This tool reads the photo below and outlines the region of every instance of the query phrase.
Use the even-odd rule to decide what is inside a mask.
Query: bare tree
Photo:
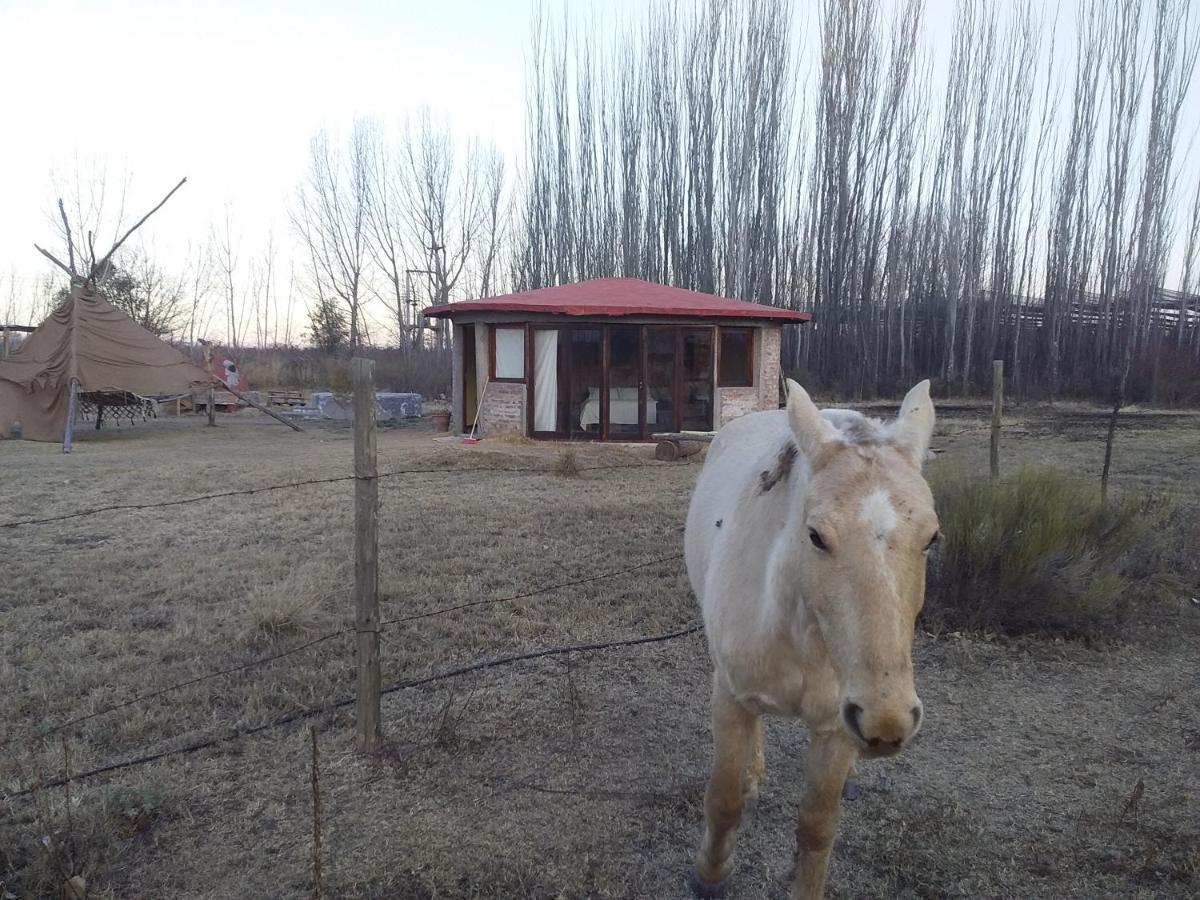
[[[436,123],[428,110],[423,110],[417,117],[406,122],[401,143],[406,185],[405,209],[412,240],[426,271],[435,303],[443,304],[449,302],[476,244],[482,224],[482,196],[479,174],[479,146],[473,141],[469,142],[463,158],[459,158],[449,126]],[[439,332],[439,345],[445,345],[444,326]]]
[[[253,319],[255,342],[258,347],[264,347],[278,343],[278,289],[275,281],[276,249],[273,229],[269,229],[260,255],[250,261],[247,290],[249,313]]]
[[[787,0],[728,0],[690,6],[658,0],[647,5],[643,19],[603,34],[535,13],[528,70],[526,150],[510,269],[521,288],[618,273],[814,312],[814,326],[787,338],[787,360],[826,387],[858,395],[888,389],[919,374],[940,375],[943,389],[970,392],[988,385],[992,358],[1006,358],[1017,390],[1097,396],[1111,389],[1104,366],[1128,346],[1138,395],[1154,396],[1163,340],[1200,347],[1194,300],[1200,223],[1184,229],[1182,251],[1174,233],[1180,145],[1179,111],[1193,86],[1200,22],[1185,0],[1076,0],[1072,46],[1059,46],[1057,18],[1032,0],[1008,4],[958,0],[946,79],[939,84],[921,39],[924,1],[826,0],[818,7],[818,55],[804,58]],[[1182,260],[1182,296],[1163,297],[1172,256]]]
[[[405,173],[398,148],[387,140],[379,123],[367,120],[362,127],[369,176],[366,180],[367,204],[368,249],[372,260],[387,281],[387,294],[383,299],[391,314],[393,325],[402,348],[410,347],[415,337],[413,301],[409,287],[410,260],[413,252],[407,242],[406,191]]]
[[[1177,348],[1183,349],[1185,338],[1189,341],[1193,359],[1200,361],[1200,303],[1196,303],[1196,297],[1200,292],[1200,179],[1198,179],[1191,206],[1184,244],[1178,313]],[[1187,336],[1190,312],[1190,337]]]
[[[184,334],[189,345],[194,345],[198,337],[207,333],[212,317],[216,310],[212,295],[215,267],[215,263],[211,239],[201,244],[189,245],[186,256],[187,261],[185,272],[187,318]]]
[[[210,225],[210,240],[216,265],[220,273],[225,304],[224,319],[226,337],[231,347],[238,348],[241,344],[242,333],[239,326],[242,316],[243,296],[239,296],[238,273],[240,265],[242,235],[236,224],[231,200],[225,202],[222,219]]]
[[[187,306],[186,298],[187,284],[186,274],[168,272],[158,262],[158,254],[152,245],[140,240],[124,257],[120,268],[115,267],[107,280],[109,300],[122,308],[140,325],[155,334],[162,335],[179,332],[186,326]]]
[[[0,273],[0,324],[6,325],[21,324],[22,310],[20,283],[15,267],[11,267],[7,277]]]
[[[46,216],[58,239],[60,257],[66,264],[65,268],[84,278],[96,265],[95,247],[98,241],[102,247],[117,245],[126,217],[126,200],[132,181],[132,174],[125,170],[111,185],[107,162],[101,159],[81,160],[76,154],[71,168],[52,172],[51,179],[56,205]]]
[[[500,267],[498,261],[501,249],[506,239],[511,216],[506,193],[506,169],[504,157],[493,147],[486,150],[482,162],[481,212],[479,222],[479,234],[476,243],[477,251],[475,287],[473,292],[476,296],[485,297],[498,293],[502,282]]]
[[[321,303],[331,294],[344,304],[349,320],[349,343],[352,349],[359,346],[361,337],[362,304],[367,292],[364,276],[368,258],[369,157],[368,124],[357,120],[345,149],[340,148],[325,129],[319,132],[311,140],[308,173],[297,191],[291,217],[293,228],[304,246],[309,270],[310,290]]]

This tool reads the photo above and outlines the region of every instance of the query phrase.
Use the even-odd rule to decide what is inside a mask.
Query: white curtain
[[[524,328],[507,328],[497,327],[495,333],[495,377],[500,378],[509,378],[520,379],[524,378]]]
[[[553,432],[557,430],[558,381],[557,365],[558,332],[554,330],[534,330],[534,430],[538,432]]]

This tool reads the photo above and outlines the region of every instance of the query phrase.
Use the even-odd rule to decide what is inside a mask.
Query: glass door
[[[564,329],[567,370],[565,379],[567,412],[567,434],[573,439],[599,439],[602,435],[602,427],[604,411],[601,392],[603,385],[603,333],[600,326],[575,326]]]
[[[681,430],[711,431],[713,423],[714,399],[714,377],[713,328],[680,328],[680,380],[681,384],[680,413]]]
[[[608,421],[607,438],[620,440],[638,440],[642,435],[641,413],[641,326],[614,325],[609,327],[608,344],[607,389],[608,393]]]
[[[676,371],[677,329],[672,326],[645,326],[645,344],[646,436],[659,432],[672,432],[680,430],[676,419],[676,402],[675,395]]]

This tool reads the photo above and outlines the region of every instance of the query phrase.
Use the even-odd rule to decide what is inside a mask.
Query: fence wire
[[[113,772],[148,764],[172,757],[189,754],[240,738],[256,735],[355,704],[357,697],[349,697],[328,703],[307,707],[248,728],[234,729],[230,733],[208,736],[178,747],[110,763],[82,771],[44,780],[5,796],[8,801],[31,796],[42,790],[59,787]],[[383,688],[381,693],[388,694],[455,678],[471,673],[541,658],[579,653],[588,653],[615,648],[668,642],[692,635],[704,629],[702,623],[693,623],[665,633],[597,642],[562,645],[483,660],[427,676],[399,681]]]
[[[233,497],[245,496],[309,486],[372,479],[382,480],[402,476],[471,473],[487,472],[492,473],[555,474],[551,467],[541,466],[510,467],[487,465],[392,470],[372,476],[345,475],[301,480],[243,489],[236,489],[170,500],[139,503],[115,504],[91,508],[53,516],[0,522],[0,529],[49,524],[111,512],[137,511],[164,508]],[[576,470],[581,473],[622,469],[671,468],[692,465],[687,460],[678,462],[666,462],[654,461],[581,466]]]
[[[291,648],[234,666],[206,673],[73,718],[22,737],[9,737],[0,742],[0,748],[6,747],[18,740],[38,740],[56,734],[81,723],[158,698],[178,690],[221,677],[246,671],[302,652],[336,637],[355,633],[354,627],[346,627],[320,635]],[[552,584],[508,596],[485,598],[433,609],[424,612],[379,622],[380,629],[475,607],[512,602],[588,583],[616,577],[653,566],[682,559],[681,553],[650,560],[628,567]],[[320,601],[329,600],[337,594],[326,594]]]

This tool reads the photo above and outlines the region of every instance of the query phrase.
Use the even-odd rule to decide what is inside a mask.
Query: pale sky
[[[0,141],[0,281],[13,272],[25,286],[50,269],[31,244],[56,241],[47,215],[54,201],[53,171],[67,177],[98,162],[106,167],[112,183],[128,174],[127,221],[150,208],[184,174],[190,181],[142,232],[167,267],[191,243],[202,243],[229,200],[244,234],[243,253],[255,254],[271,227],[284,265],[292,240],[286,210],[307,163],[310,137],[323,126],[344,132],[357,114],[371,114],[393,121],[424,106],[449,119],[457,134],[492,142],[508,157],[514,173],[523,147],[525,67],[533,0],[192,0],[0,0],[0,94],[3,98],[3,137]],[[573,20],[630,18],[645,8],[645,0],[545,0],[553,18],[565,7]],[[945,52],[954,17],[955,0],[927,0],[925,27],[935,58]],[[793,0],[800,31],[814,38],[816,0]],[[1074,2],[1063,0],[1058,48],[1070,50]],[[1199,117],[1194,110],[1183,126],[1191,134]],[[809,53],[801,71],[810,75],[815,58]]]
[[[31,245],[54,240],[46,215],[54,200],[51,172],[74,173],[77,154],[86,169],[93,159],[106,163],[111,181],[130,173],[129,213],[140,215],[185,174],[190,181],[145,228],[157,249],[201,240],[229,197],[250,238],[273,224],[280,243],[290,241],[285,207],[304,171],[312,134],[324,125],[344,129],[357,113],[397,116],[424,105],[449,116],[456,129],[492,142],[512,156],[522,140],[524,51],[532,0],[341,0],[337,3],[294,0],[175,2],[161,0],[0,0],[0,89],[4,97],[4,136],[0,144],[0,272],[30,277],[47,268]]]

